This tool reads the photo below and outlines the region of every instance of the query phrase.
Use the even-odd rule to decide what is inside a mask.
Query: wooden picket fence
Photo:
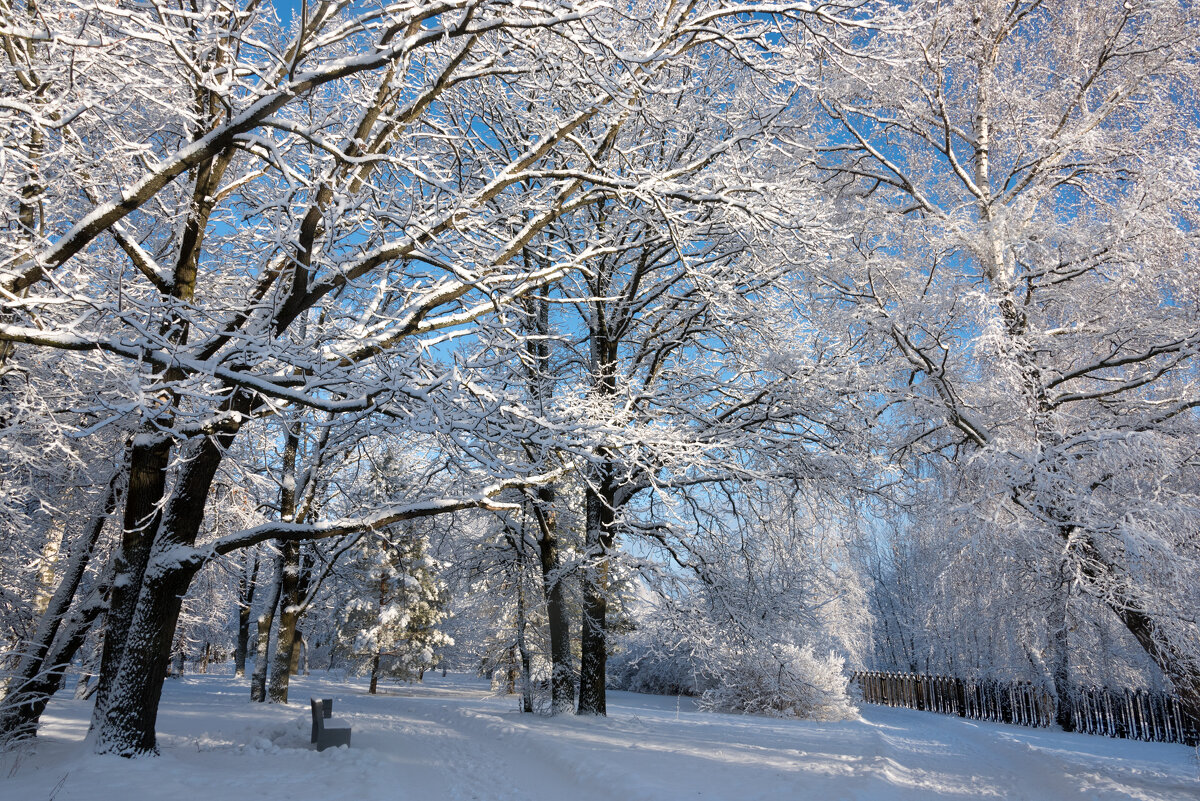
[[[971,679],[910,673],[868,671],[851,674],[860,689],[865,702],[955,715],[973,719],[1036,727],[1049,727],[1055,720],[1054,698],[1029,682],[1006,682],[989,679]],[[1137,690],[1114,691],[1098,687],[1078,689],[1072,701],[1071,713],[1075,731],[1112,737],[1200,746],[1200,723],[1186,714],[1177,698],[1165,693]]]

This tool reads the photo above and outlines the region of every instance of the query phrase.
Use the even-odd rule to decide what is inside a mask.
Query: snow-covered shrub
[[[703,710],[830,721],[853,719],[858,713],[847,693],[848,680],[843,671],[843,659],[831,652],[825,657],[816,657],[811,647],[782,643],[762,649],[742,649],[727,655],[716,686],[705,691],[698,702]]]
[[[629,646],[609,659],[608,684],[611,688],[640,693],[660,695],[699,695],[713,684],[709,674],[700,660],[696,658],[689,648],[683,646],[669,649],[640,643]]]

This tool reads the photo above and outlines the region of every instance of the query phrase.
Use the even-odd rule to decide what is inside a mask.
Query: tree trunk
[[[569,619],[562,579],[561,565],[558,546],[556,517],[551,508],[554,498],[554,488],[544,487],[538,490],[535,503],[535,515],[539,521],[540,535],[538,542],[544,595],[547,612],[552,668],[551,680],[552,714],[560,714],[574,712],[574,685],[571,666],[570,633]]]
[[[242,678],[245,674],[245,668],[249,639],[249,626],[259,566],[258,551],[256,546],[252,553],[247,554],[245,566],[239,584],[238,626],[234,657],[235,667],[235,676]]]
[[[532,506],[539,530],[538,543],[544,599],[547,613],[552,668],[551,679],[551,714],[570,713],[574,711],[575,696],[570,645],[570,624],[563,585],[557,533],[557,522],[553,507],[556,493],[553,486],[542,486],[535,491]],[[529,356],[528,383],[529,394],[538,404],[540,411],[553,397],[553,383],[550,365],[550,328],[548,290],[544,287],[524,300],[528,328],[534,335],[526,341],[526,349]]]
[[[109,688],[110,696],[103,709],[98,706],[96,719],[100,720],[95,751],[130,756],[157,753],[154,730],[166,667],[175,633],[182,600],[197,570],[173,563],[173,553],[177,548],[193,546],[202,523],[205,504],[224,451],[232,444],[236,432],[227,431],[199,441],[188,452],[171,498],[164,513],[147,562],[154,562],[154,570],[144,570],[134,615],[125,637],[125,645],[118,668]],[[229,402],[231,411],[248,414],[251,404],[250,397],[236,392]],[[134,485],[131,473],[130,495]]]
[[[519,652],[522,688],[522,713],[533,713],[531,663],[526,641],[526,610],[524,580],[524,559],[523,554],[519,552],[517,562],[516,588],[517,592],[517,647]]]
[[[1052,676],[1055,695],[1055,722],[1066,732],[1074,731],[1074,717],[1072,709],[1074,690],[1071,682],[1068,619],[1068,567],[1065,559],[1059,567],[1055,585],[1050,601],[1051,605],[1047,619],[1052,653]]]
[[[380,665],[380,655],[377,651],[373,656],[371,666],[369,689],[369,694],[377,694],[377,688]]]
[[[100,668],[99,683],[91,727],[99,725],[109,704],[110,692],[123,658],[128,632],[132,622],[156,530],[159,526],[171,441],[164,439],[141,444],[137,443],[131,448],[122,537],[115,559],[115,575],[110,594],[105,625],[106,633]],[[147,431],[142,436],[154,437],[154,433]]]
[[[584,576],[583,611],[581,638],[581,658],[578,714],[606,715],[606,693],[605,689],[607,645],[605,625],[607,610],[607,595],[602,577],[598,575]],[[598,574],[602,568],[594,563],[589,570]]]
[[[197,441],[187,451],[169,504],[162,503],[173,440],[158,433],[172,421],[162,418],[157,426],[145,425],[146,444],[134,443],[130,467],[121,560],[110,603],[97,703],[93,715],[93,728],[97,730],[96,752],[131,756],[156,752],[154,725],[181,604],[196,570],[172,565],[171,551],[180,546],[191,547],[196,541],[213,478],[224,453],[236,436],[236,426]],[[193,301],[205,227],[215,203],[216,189],[235,152],[228,147],[194,172],[193,202],[183,230],[170,288],[171,297],[188,304]],[[244,419],[255,405],[251,394],[234,389],[219,410],[233,413],[233,419]],[[186,344],[189,330],[188,319],[173,314],[160,329],[174,344]],[[178,367],[168,367],[163,375],[168,384],[184,377]],[[161,562],[148,576],[147,565],[155,557]]]
[[[158,706],[167,669],[182,597],[187,592],[193,573],[182,571],[152,574],[148,571],[134,623],[126,638],[125,656],[110,689],[109,702],[97,731],[96,752],[130,757],[157,753],[155,730]]]
[[[1084,575],[1104,592],[1103,599],[1171,683],[1184,711],[1194,721],[1193,725],[1200,726],[1200,663],[1189,653],[1186,645],[1182,646],[1146,611],[1149,604],[1132,589],[1132,584],[1114,564],[1102,552],[1089,535],[1082,535],[1068,526],[1063,526],[1059,534],[1080,550],[1080,561]]]
[[[43,712],[51,696],[57,691],[64,673],[74,655],[82,645],[92,624],[106,608],[104,598],[111,583],[114,568],[110,563],[97,587],[90,592],[87,598],[69,617],[46,655],[43,668],[34,680],[26,685],[26,703],[10,707],[6,706],[0,718],[0,740],[6,739],[7,735],[2,733],[25,731],[21,736],[33,736]]]
[[[283,575],[282,557],[277,557],[276,566],[266,601],[257,620],[257,640],[255,668],[251,678],[251,701],[262,702],[266,701],[266,680],[269,661],[270,635],[276,610],[281,596]]]
[[[292,664],[297,622],[299,615],[299,577],[300,563],[298,542],[285,542],[282,547],[281,560],[282,570],[281,595],[275,654],[272,660],[268,699],[272,703],[287,703],[288,698],[289,680]]]
[[[507,656],[505,674],[505,693],[509,695],[515,694],[518,670],[518,658],[516,652],[516,646],[514,645],[509,647]]]
[[[606,668],[607,650],[606,621],[609,586],[609,554],[613,545],[614,500],[615,494],[609,469],[605,467],[598,470],[586,490],[586,560],[583,576],[583,611],[581,641],[581,664],[578,714],[606,715]]]
[[[269,689],[269,703],[287,703],[289,683],[294,658],[296,627],[300,613],[301,591],[300,575],[301,569],[299,544],[295,542],[285,542],[281,549],[282,581],[282,595],[276,649]],[[280,513],[282,521],[294,523],[296,515],[295,479],[296,459],[300,436],[296,427],[289,425],[285,437],[280,494]]]
[[[21,243],[24,247],[17,261],[23,261],[33,256],[35,239],[45,234],[41,200],[45,187],[39,172],[45,145],[45,133],[39,125],[30,127],[28,148],[23,160],[27,167],[23,184],[20,191],[21,199],[18,205],[17,216]],[[10,341],[0,342],[0,367],[4,367],[15,349],[15,343]],[[16,317],[7,311],[0,315],[0,322],[12,322]],[[7,417],[6,410],[0,413],[0,426],[6,422]],[[0,368],[0,387],[2,389],[7,381]],[[48,93],[44,99],[50,100]]]
[[[1185,713],[1192,718],[1192,727],[1200,727],[1200,665],[1188,654],[1177,646],[1150,615],[1127,599],[1123,605],[1118,598],[1109,605],[1171,683]]]

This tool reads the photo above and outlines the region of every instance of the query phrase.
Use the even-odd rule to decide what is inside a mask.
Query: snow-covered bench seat
[[[310,698],[312,717],[312,727],[311,742],[317,745],[317,751],[323,751],[326,747],[344,745],[349,746],[351,741],[351,728],[347,722],[331,718],[332,710],[332,699],[324,699]]]

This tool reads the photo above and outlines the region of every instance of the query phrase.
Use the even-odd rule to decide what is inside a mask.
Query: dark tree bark
[[[302,612],[301,603],[307,589],[302,571],[299,542],[283,543],[281,554],[283,572],[277,641],[268,694],[270,703],[287,703],[290,678],[297,655],[296,628]],[[282,470],[283,479],[280,492],[280,514],[283,521],[295,521],[297,517],[296,479],[296,464],[300,432],[296,425],[288,425],[285,441]]]
[[[122,537],[115,559],[115,575],[109,598],[105,627],[107,632],[102,653],[98,688],[92,722],[93,729],[102,722],[105,711],[109,705],[111,690],[124,655],[127,638],[121,635],[130,629],[150,554],[152,542],[160,521],[171,442],[164,438],[136,444],[131,448]],[[154,437],[153,433],[146,432],[143,436]]]
[[[596,470],[586,492],[587,523],[583,580],[583,611],[581,641],[581,664],[578,714],[606,715],[606,679],[607,641],[606,620],[609,589],[609,555],[614,543],[613,527],[615,490],[609,469],[605,466]]]
[[[182,469],[167,514],[165,531],[163,505],[167,472],[174,441],[160,433],[173,423],[173,414],[167,411],[152,425],[143,426],[143,443],[136,438],[131,452],[123,537],[109,608],[96,704],[91,725],[101,731],[96,744],[100,751],[110,746],[121,752],[153,751],[153,735],[115,736],[118,724],[153,723],[181,601],[191,580],[192,572],[173,577],[153,576],[147,585],[144,574],[153,552],[195,543],[213,476],[225,450],[232,442],[237,431],[225,431],[214,439],[206,438],[194,448],[195,460]],[[225,146],[195,162],[192,202],[169,285],[162,287],[172,299],[189,304],[194,298],[203,237],[222,178],[236,151]],[[137,703],[141,709],[116,710],[109,716],[115,685],[126,672],[133,681],[135,672],[152,669],[153,675],[145,685],[153,711],[148,711],[126,686],[121,689],[122,703]],[[189,334],[189,320],[172,312],[160,325],[160,332],[175,345],[186,345]],[[221,409],[246,415],[251,409],[251,397],[241,390],[232,392]],[[194,99],[198,119],[206,119],[213,109],[208,89],[197,89]],[[167,385],[184,377],[181,369],[171,366],[161,373]],[[167,629],[151,633],[143,628],[152,619]],[[139,610],[148,603],[156,608],[142,610],[143,619],[138,619]],[[127,660],[126,650],[132,642],[135,653]],[[199,128],[192,132],[194,139],[204,134]],[[171,397],[172,410],[179,399]]]
[[[538,541],[543,590],[547,612],[552,667],[551,686],[553,715],[574,711],[575,697],[571,661],[569,614],[566,603],[557,534],[557,521],[552,509],[555,494],[552,487],[539,488],[535,497],[534,512],[539,524],[540,534]]]
[[[1180,649],[1152,616],[1146,613],[1143,606],[1130,596],[1111,600],[1109,605],[1131,633],[1171,683],[1185,713],[1192,718],[1192,726],[1200,726],[1200,665],[1187,652]]]
[[[582,614],[580,680],[578,714],[606,715],[607,608],[609,588],[609,556],[614,544],[614,530],[616,489],[611,461],[604,448],[596,448],[597,459],[589,473],[585,493],[586,529],[582,582],[583,606]],[[619,321],[610,320],[610,310],[604,302],[594,301],[591,306],[591,317],[588,322],[592,356],[591,371],[592,388],[600,397],[609,398],[616,396],[620,347]],[[598,299],[609,294],[606,280],[598,270],[592,289]]]
[[[563,586],[556,516],[553,509],[556,493],[552,485],[538,488],[533,496],[531,506],[539,531],[537,541],[542,580],[542,591],[547,612],[552,668],[551,679],[552,715],[574,712],[575,694],[571,660],[569,615]],[[553,382],[550,367],[550,333],[549,304],[546,288],[522,300],[525,313],[526,326],[532,334],[525,345],[528,356],[527,381],[530,396],[541,406],[553,398]],[[539,257],[528,249],[525,254],[526,261],[539,262]]]
[[[246,556],[246,564],[239,581],[238,608],[238,627],[234,653],[235,669],[235,676],[244,677],[249,639],[250,620],[256,587],[259,564],[257,548]]]
[[[100,722],[96,745],[98,753],[114,753],[127,756],[156,753],[155,726],[159,701],[182,601],[196,570],[172,564],[171,552],[180,546],[193,547],[201,525],[211,484],[224,452],[232,442],[236,432],[231,430],[199,441],[189,451],[153,542],[148,562],[157,560],[153,570],[144,570],[135,612],[126,633],[122,656],[110,686],[106,705],[96,713]],[[228,402],[230,410],[245,415],[250,411],[251,398],[237,391]]]
[[[518,668],[518,657],[516,651],[516,645],[511,645],[508,650],[505,671],[505,692],[509,695],[515,694],[516,690],[516,684],[519,671]]]
[[[377,694],[377,689],[381,657],[377,651],[372,657],[369,690],[369,694]]]
[[[1066,732],[1074,731],[1074,717],[1072,707],[1074,691],[1071,680],[1068,619],[1068,575],[1067,564],[1065,560],[1060,564],[1054,590],[1050,598],[1051,607],[1047,617],[1052,655],[1052,677],[1055,695],[1055,722]]]
[[[1186,643],[1181,645],[1173,633],[1165,629],[1150,611],[1152,600],[1145,598],[1115,561],[1106,554],[1091,535],[1063,522],[1058,529],[1059,536],[1070,546],[1078,550],[1079,568],[1090,584],[1104,593],[1101,597],[1172,685],[1185,713],[1200,726],[1200,665]]]
[[[525,559],[523,551],[518,550],[516,566],[517,570],[516,580],[517,598],[517,648],[519,653],[522,685],[522,713],[533,713],[531,660],[527,646],[526,637],[527,614],[525,597],[524,576],[525,570],[524,565]]]

